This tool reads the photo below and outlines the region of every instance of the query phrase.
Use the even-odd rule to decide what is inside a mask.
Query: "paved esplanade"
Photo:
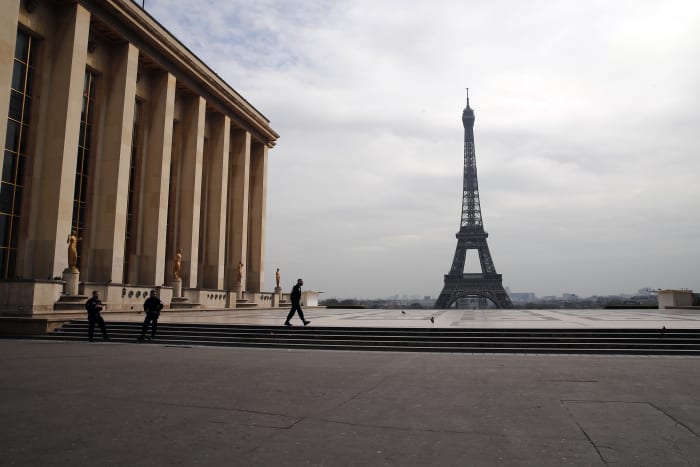
[[[166,346],[155,344],[78,343],[0,339],[0,410],[3,422],[0,429],[0,449],[3,465],[34,466],[128,465],[143,466],[203,465],[450,466],[508,466],[697,465],[700,458],[700,357],[543,356],[288,350]]]
[[[339,326],[344,327],[398,327],[453,328],[564,328],[578,329],[595,328],[680,328],[700,328],[700,310],[673,309],[663,310],[512,310],[495,309],[483,310],[412,310],[344,309],[304,308],[306,319],[312,320],[311,327]],[[211,323],[257,325],[283,325],[288,309],[262,310],[237,309],[188,312],[163,310],[158,322],[183,323]],[[107,314],[104,319],[116,321],[143,321],[143,314],[129,313]],[[291,321],[296,326],[301,326],[301,321],[296,318]],[[434,324],[429,320],[434,317]]]

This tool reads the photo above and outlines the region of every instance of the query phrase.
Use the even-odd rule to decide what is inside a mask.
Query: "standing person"
[[[92,293],[92,297],[86,301],[85,305],[88,315],[88,338],[89,342],[93,342],[94,329],[96,323],[99,325],[104,339],[109,340],[106,328],[105,322],[100,313],[103,309],[103,305],[99,298],[99,292],[95,290]]]
[[[303,279],[299,278],[297,281],[296,285],[293,286],[290,297],[292,304],[291,310],[287,316],[285,323],[284,322],[285,326],[292,326],[290,320],[294,315],[295,311],[298,312],[300,318],[304,324],[304,326],[308,325],[311,321],[305,320],[302,309],[300,304],[301,298],[301,288],[303,285]]]
[[[144,302],[144,310],[146,314],[142,328],[141,334],[138,340],[143,342],[149,323],[152,322],[151,339],[155,337],[157,329],[157,322],[160,312],[163,307],[162,301],[156,296],[156,290],[151,290],[149,298]]]

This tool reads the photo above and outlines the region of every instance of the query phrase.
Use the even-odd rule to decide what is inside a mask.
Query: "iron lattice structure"
[[[484,230],[479,196],[474,139],[474,129],[475,115],[469,104],[469,98],[467,93],[467,105],[462,114],[462,120],[464,128],[464,161],[462,207],[460,230],[456,235],[457,245],[450,272],[444,276],[444,286],[434,306],[439,309],[448,308],[462,298],[484,298],[490,300],[499,308],[512,308],[512,304],[502,284],[502,276],[497,273],[487,243],[488,234]],[[481,269],[481,273],[464,274],[467,250],[478,250]]]

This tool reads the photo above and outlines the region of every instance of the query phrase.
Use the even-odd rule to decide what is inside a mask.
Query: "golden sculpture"
[[[241,285],[243,276],[244,268],[244,264],[241,262],[239,262],[237,274],[237,284]]]
[[[77,250],[77,242],[83,239],[77,237],[77,231],[72,231],[68,236],[67,240],[68,248],[68,269],[72,272],[79,272],[77,266],[78,255]]]
[[[275,276],[276,280],[276,287],[279,288],[280,286],[280,280],[281,276],[280,275],[279,268],[277,268]]]
[[[181,280],[181,266],[182,254],[182,250],[178,248],[175,255],[173,272],[175,281],[176,280]]]

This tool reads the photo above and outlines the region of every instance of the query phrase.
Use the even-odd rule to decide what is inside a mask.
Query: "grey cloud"
[[[543,294],[633,292],[644,286],[700,288],[699,253],[700,224],[692,214],[700,211],[700,141],[697,137],[700,65],[696,59],[700,46],[700,3],[680,1],[590,2],[564,1],[422,2],[374,1],[208,2],[193,19],[187,1],[148,0],[149,11],[267,116],[281,136],[269,162],[266,284],[273,284],[274,270],[279,266],[285,277],[304,275],[308,286],[338,297],[402,294],[437,295],[452,258],[461,207],[462,131],[460,118],[466,85],[472,88],[472,105],[476,110],[476,149],[483,216],[495,264],[512,290]]]

